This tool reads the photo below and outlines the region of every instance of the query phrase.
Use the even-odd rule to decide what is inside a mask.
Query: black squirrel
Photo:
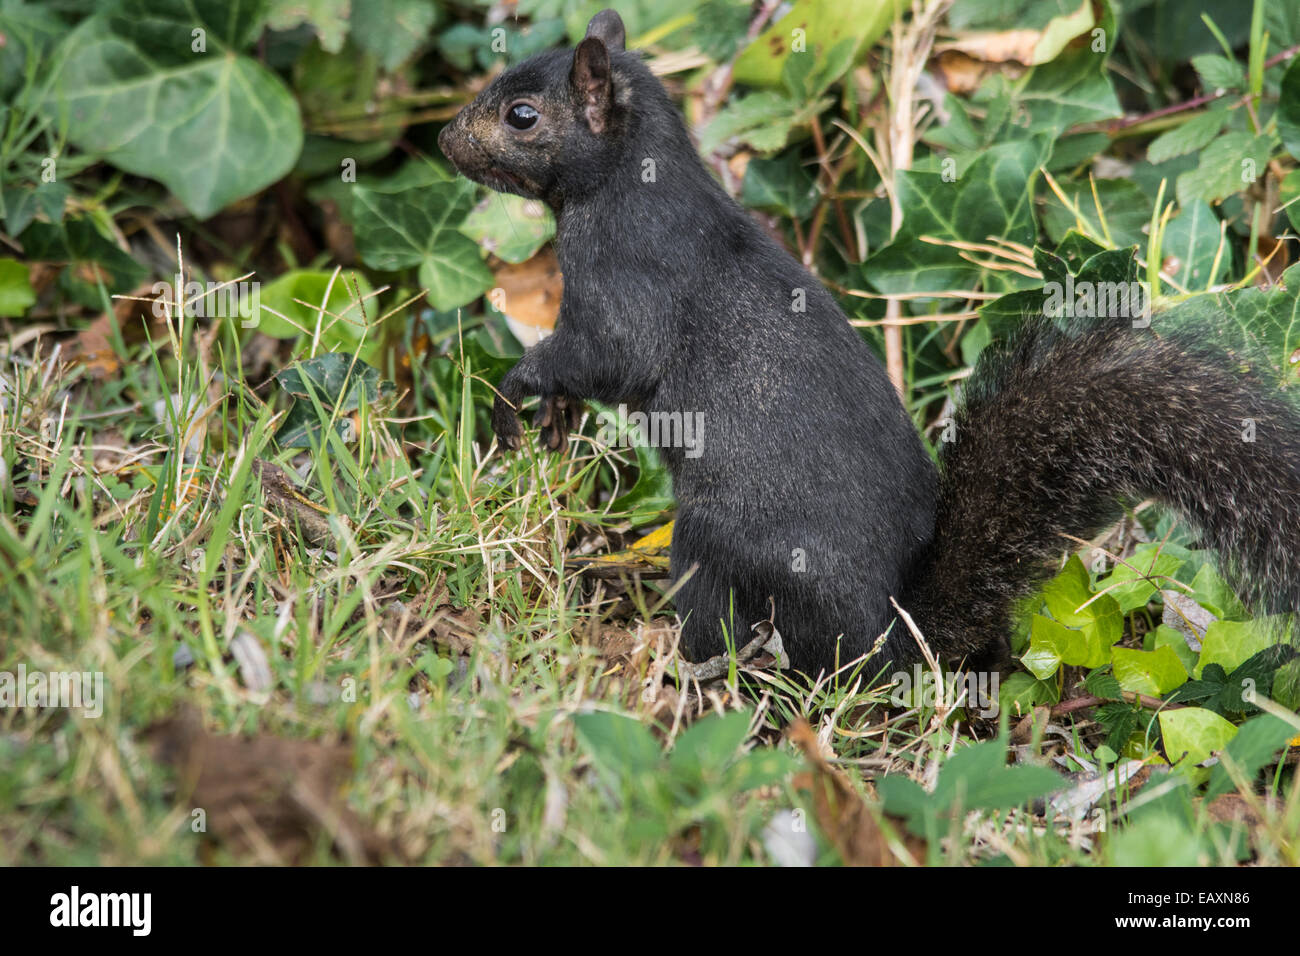
[[[561,447],[583,399],[665,413],[699,414],[704,427],[698,454],[663,448],[678,504],[671,556],[686,655],[698,661],[749,641],[749,627],[772,614],[794,668],[815,675],[868,652],[887,629],[882,656],[899,665],[918,657],[917,644],[890,604],[895,597],[941,658],[990,668],[1007,664],[1011,606],[1052,574],[1052,560],[1072,547],[1063,534],[1088,540],[1122,516],[1121,502],[1155,497],[1188,518],[1254,605],[1283,612],[1300,608],[1300,414],[1274,387],[1189,335],[1162,336],[1117,318],[1068,335],[1039,317],[1011,343],[986,349],[970,379],[936,470],[876,356],[822,285],[726,194],[704,165],[664,87],[626,45],[622,20],[609,9],[595,15],[577,49],[543,52],[502,73],[440,132],[439,146],[461,173],[492,188],[542,200],[554,211],[564,290],[555,333],[528,351],[501,380],[491,419],[502,447],[520,448],[519,404],[527,395],[543,397],[538,419],[546,446]],[[1241,439],[1246,419],[1255,422],[1254,442]]]

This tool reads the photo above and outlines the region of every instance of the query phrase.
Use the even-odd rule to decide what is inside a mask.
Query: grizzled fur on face
[[[604,11],[575,50],[543,53],[501,75],[441,133],[442,149],[462,173],[493,188],[545,200],[557,214],[556,250],[565,285],[555,333],[525,353],[499,384],[491,421],[503,448],[520,448],[519,404],[529,395],[542,397],[542,439],[557,449],[582,399],[703,422],[696,448],[662,447],[677,502],[671,561],[686,654],[698,660],[748,642],[751,626],[773,614],[794,668],[813,674],[854,660],[890,632],[871,670],[917,658],[917,645],[890,604],[897,597],[940,657],[996,664],[1004,659],[1010,606],[1049,575],[1054,559],[1116,518],[1122,501],[1154,496],[1180,510],[1225,557],[1227,567],[1263,604],[1291,611],[1300,601],[1300,416],[1259,382],[1241,379],[1188,337],[1160,336],[1117,320],[1065,339],[1038,317],[1015,346],[989,349],[969,383],[955,434],[936,470],[878,360],[823,286],[733,202],[705,167],[665,90],[624,43],[618,14]],[[1243,444],[1235,430],[1243,419],[1259,420],[1259,440]]]
[[[566,195],[588,195],[621,159],[635,136],[638,114],[632,104],[658,98],[671,109],[659,83],[642,64],[638,55],[624,51],[623,25],[617,15],[609,11],[594,18],[586,39],[574,50],[545,51],[499,76],[467,107],[438,136],[442,151],[464,175],[493,189],[561,205]]]

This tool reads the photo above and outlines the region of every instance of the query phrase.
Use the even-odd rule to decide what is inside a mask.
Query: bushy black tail
[[[1054,559],[1075,546],[1061,534],[1090,539],[1121,515],[1121,503],[1154,498],[1176,509],[1218,553],[1221,567],[1245,599],[1260,611],[1300,610],[1300,413],[1259,362],[1246,371],[1241,357],[1207,345],[1188,332],[1162,336],[1123,320],[1067,334],[1041,318],[1015,343],[986,353],[978,363],[955,421],[955,440],[941,452],[942,477],[935,538],[900,601],[941,656],[994,664],[1005,663],[1010,607],[1052,573]],[[900,653],[911,640],[906,632],[894,635]]]

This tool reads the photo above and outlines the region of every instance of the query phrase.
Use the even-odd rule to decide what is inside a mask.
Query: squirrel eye
[[[534,126],[539,118],[539,113],[535,108],[525,103],[519,103],[510,107],[506,113],[505,120],[508,125],[517,130],[527,130]]]

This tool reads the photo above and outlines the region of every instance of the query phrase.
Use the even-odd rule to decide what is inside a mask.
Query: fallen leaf
[[[1096,17],[1091,0],[1082,0],[1079,6],[1067,14],[1055,16],[1040,28],[1021,28],[1002,30],[965,32],[951,41],[935,44],[936,51],[954,50],[967,54],[976,59],[991,63],[1017,62],[1029,66],[1046,63],[1056,58],[1065,47],[1096,24]]]
[[[504,263],[494,270],[495,288],[489,291],[488,298],[492,305],[505,314],[512,333],[526,348],[534,345],[553,330],[558,316],[563,288],[563,280],[554,251],[547,245],[525,262],[517,264]]]
[[[149,317],[150,335],[157,339],[166,339],[166,321],[153,315],[152,303],[157,297],[154,293],[154,284],[150,282],[137,287],[129,297],[116,297],[112,310],[97,317],[66,346],[65,353],[69,360],[84,364],[93,378],[104,379],[120,372],[121,363],[113,347],[114,340],[119,337],[129,346],[145,340],[144,324],[141,320],[142,313]]]
[[[616,578],[637,573],[643,577],[665,577],[669,572],[671,539],[673,523],[669,522],[634,542],[628,548],[615,552],[593,555],[573,555],[568,558],[570,566],[596,577]]]
[[[958,50],[949,50],[942,53],[935,59],[934,66],[936,72],[947,90],[957,95],[967,95],[975,91],[994,68],[986,63]]]
[[[1130,760],[1102,772],[1086,773],[1074,776],[1074,787],[1052,797],[1050,807],[1058,813],[1076,820],[1083,820],[1095,805],[1104,797],[1115,794],[1118,789],[1133,780],[1145,765],[1141,760]]]
[[[353,777],[351,749],[347,744],[285,739],[265,734],[252,737],[218,736],[205,731],[196,710],[188,708],[148,729],[144,735],[157,760],[177,770],[179,787],[177,797],[181,804],[202,812],[208,834],[238,855],[255,857],[267,864],[305,863],[321,832],[328,835],[335,850],[351,864],[376,864],[394,856],[394,848],[357,817],[346,805],[342,788]]]
[[[821,832],[831,841],[847,865],[858,866],[890,866],[902,863],[920,864],[926,857],[926,843],[900,826],[896,828],[897,838],[892,841],[882,830],[877,816],[852,786],[841,771],[829,764],[821,753],[815,733],[805,720],[800,719],[788,730],[788,737],[804,754],[811,767],[807,788],[812,792],[815,816]],[[910,855],[910,859],[898,859],[899,852]]]
[[[297,527],[308,544],[318,548],[334,544],[334,534],[329,524],[328,517],[329,512],[302,494],[290,476],[281,468],[263,459],[255,459],[253,469],[257,475],[264,493],[267,507]]]

